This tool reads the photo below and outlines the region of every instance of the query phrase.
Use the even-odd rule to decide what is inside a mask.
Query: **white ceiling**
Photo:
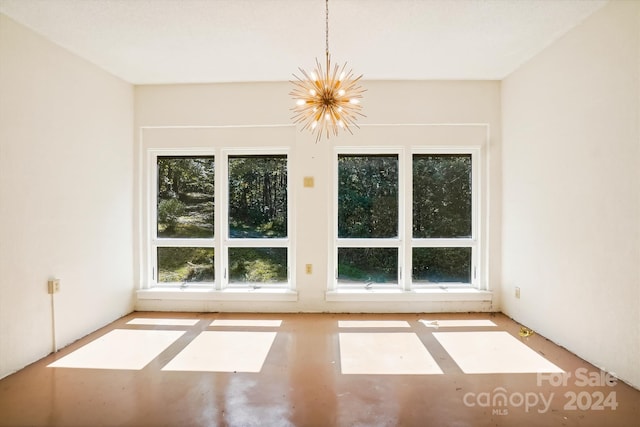
[[[298,67],[311,70],[317,58],[323,59],[325,47],[325,2],[321,0],[0,0],[0,11],[51,40],[104,69],[134,84],[266,81],[289,81]],[[369,80],[463,79],[500,80],[605,4],[605,0],[329,0],[329,42],[333,61],[339,63],[348,61],[354,72]]]

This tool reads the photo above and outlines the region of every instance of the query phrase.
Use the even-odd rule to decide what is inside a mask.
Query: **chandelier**
[[[309,73],[300,68],[303,78],[293,75],[297,81],[291,81],[295,87],[289,94],[296,100],[296,105],[292,109],[295,113],[292,119],[294,123],[303,125],[302,130],[308,129],[316,135],[316,144],[323,134],[328,138],[332,135],[337,136],[340,129],[346,130],[352,134],[351,126],[358,127],[356,123],[357,116],[365,117],[361,112],[360,100],[364,91],[358,84],[363,75],[354,78],[352,70],[347,71],[347,63],[341,67],[337,65],[331,66],[329,47],[329,15],[328,0],[325,0],[325,40],[326,44],[325,57],[326,61],[325,67],[316,59],[316,69]]]

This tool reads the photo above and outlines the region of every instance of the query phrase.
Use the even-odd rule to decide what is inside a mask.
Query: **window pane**
[[[229,248],[229,268],[230,272],[229,279],[229,283],[274,283],[287,281],[287,248]]]
[[[452,238],[471,237],[472,231],[471,225],[472,221],[471,162],[471,155],[427,155],[413,155],[413,238]]]
[[[438,248],[413,248],[412,263],[413,261],[412,274],[414,284],[422,284],[446,282],[471,283],[471,248],[467,247],[459,248],[440,247]]]
[[[158,268],[159,272],[158,277],[158,283],[175,282],[214,282],[214,248],[174,247],[157,247]]]
[[[181,156],[179,157],[158,157],[157,161],[158,177],[158,191],[157,210],[158,214],[157,233],[158,237],[171,238],[213,238],[214,228],[214,157],[197,157]]]
[[[359,283],[368,284],[398,284],[397,274],[398,270],[398,252],[397,248],[338,248],[338,282],[341,284],[355,284]]]
[[[339,181],[338,198],[338,236],[342,238],[390,238],[398,236],[398,155],[339,155],[338,160]]]
[[[235,156],[229,157],[229,236],[234,238],[287,237],[287,156],[261,156]]]

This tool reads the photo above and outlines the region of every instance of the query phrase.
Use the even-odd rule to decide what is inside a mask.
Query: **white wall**
[[[640,386],[640,158],[640,1],[614,1],[593,15],[503,81],[502,90],[503,125],[503,193],[502,269],[503,312],[596,365],[613,372],[636,387]],[[521,287],[521,299],[514,299],[515,286]]]
[[[133,90],[131,86],[51,43],[3,15],[0,15],[0,378],[50,353],[53,347],[51,298],[47,293],[47,279],[54,277],[61,279],[61,292],[55,295],[57,345],[61,347],[131,311],[133,287],[132,221],[133,197]]]
[[[458,301],[453,303],[435,302],[337,302],[324,300],[328,282],[327,272],[330,230],[328,218],[330,214],[331,159],[335,145],[384,145],[391,146],[411,140],[415,144],[446,145],[467,124],[474,123],[482,138],[468,141],[481,144],[490,173],[483,177],[484,190],[488,197],[485,207],[484,242],[489,246],[490,264],[485,270],[489,287],[495,290],[499,270],[500,238],[500,82],[392,82],[366,81],[362,84],[367,88],[363,102],[363,112],[368,116],[358,121],[363,127],[354,134],[315,143],[315,137],[307,132],[302,133],[291,126],[291,108],[294,104],[289,95],[292,85],[287,82],[231,84],[146,86],[136,86],[136,128],[141,129],[138,150],[138,158],[141,174],[138,179],[146,180],[145,153],[148,148],[185,145],[194,147],[215,146],[227,130],[201,129],[201,126],[287,125],[290,131],[265,131],[263,139],[245,138],[248,144],[263,146],[290,146],[295,163],[292,178],[295,187],[296,257],[296,287],[299,293],[297,302],[233,302],[139,299],[136,308],[141,310],[254,311],[402,312],[441,311],[487,311],[496,309],[497,302]],[[373,124],[443,124],[453,124],[448,132],[442,128],[402,126],[395,128],[366,127]],[[311,189],[302,187],[303,176],[314,176],[316,186]],[[140,224],[140,259],[144,260],[144,224]],[[308,263],[313,265],[313,274],[305,275],[303,266]],[[146,198],[138,180],[141,203]],[[162,129],[167,126],[183,126],[188,128]],[[140,286],[146,285],[143,273],[140,278]],[[486,141],[487,129],[490,129],[490,140]]]

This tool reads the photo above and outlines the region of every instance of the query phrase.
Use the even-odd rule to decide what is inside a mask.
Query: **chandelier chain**
[[[325,35],[326,49],[326,53],[327,59],[329,56],[329,8],[328,4],[329,0],[326,0],[325,5]]]

